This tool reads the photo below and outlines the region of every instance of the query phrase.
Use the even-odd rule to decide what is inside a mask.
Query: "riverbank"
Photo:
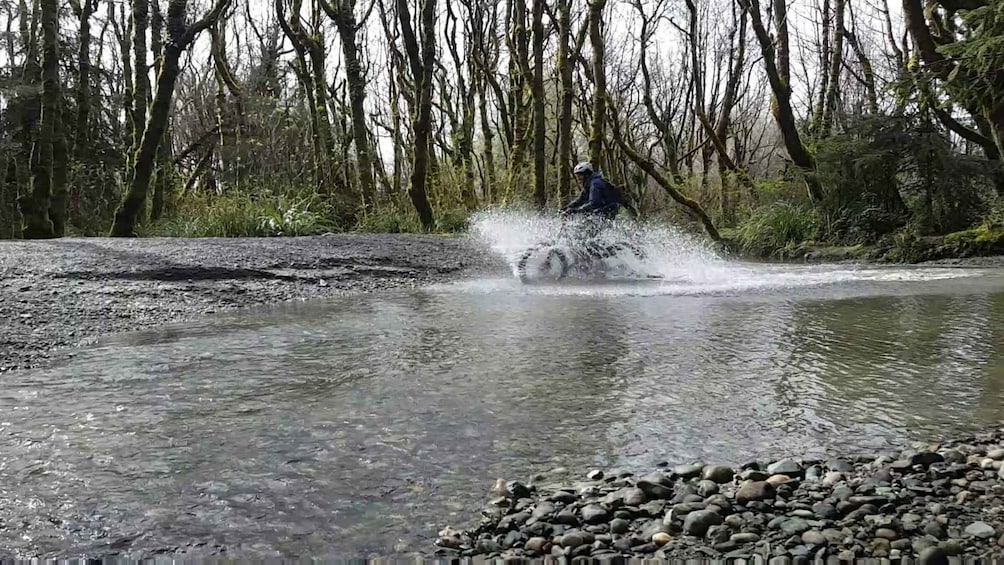
[[[694,464],[666,466],[642,477],[594,470],[574,481],[560,482],[565,470],[535,477],[526,483],[498,480],[479,528],[460,532],[447,527],[440,534],[437,553],[446,556],[612,558],[619,556],[664,559],[762,559],[777,563],[832,557],[845,561],[866,558],[900,559],[912,557],[923,563],[947,563],[951,557],[976,558],[992,562],[1004,558],[1004,427],[973,436],[883,456],[820,460],[809,458],[751,462],[735,469],[726,466]]]
[[[165,323],[189,320],[212,313],[282,302],[320,299],[348,292],[366,292],[428,284],[498,266],[468,238],[414,235],[340,234],[314,237],[206,239],[155,238],[131,239],[93,238],[0,242],[0,373],[39,366],[60,349],[81,345],[104,335],[153,327]]]

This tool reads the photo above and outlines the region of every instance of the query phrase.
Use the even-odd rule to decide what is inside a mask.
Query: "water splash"
[[[512,290],[534,293],[571,295],[686,295],[731,294],[811,287],[857,282],[880,283],[899,283],[926,282],[964,277],[983,276],[987,272],[975,269],[898,267],[853,264],[828,264],[804,265],[755,263],[728,259],[714,249],[709,241],[701,236],[688,233],[676,227],[652,222],[641,223],[622,217],[610,234],[611,239],[626,239],[643,248],[648,257],[640,263],[629,264],[634,271],[653,277],[656,281],[636,282],[598,283],[594,281],[568,280],[558,284],[523,286],[516,278],[516,265],[522,253],[529,247],[557,236],[563,220],[556,216],[518,210],[494,209],[477,213],[471,219],[471,233],[506,261],[513,273],[513,279],[460,283],[469,291],[494,292]]]

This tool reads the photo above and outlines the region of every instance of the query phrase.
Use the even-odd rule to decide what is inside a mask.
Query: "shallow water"
[[[42,371],[9,373],[0,392],[0,519],[0,549],[52,555],[190,549],[197,542],[235,555],[328,557],[429,550],[439,527],[470,525],[496,477],[524,478],[559,466],[578,471],[593,467],[648,471],[659,461],[740,463],[756,457],[873,451],[972,430],[1004,417],[1004,271],[991,269],[752,265],[683,258],[665,283],[524,285],[505,274],[435,287],[262,310],[108,339]]]

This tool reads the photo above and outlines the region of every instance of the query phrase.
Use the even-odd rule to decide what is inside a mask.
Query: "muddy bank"
[[[470,238],[411,235],[340,234],[314,237],[254,239],[187,239],[159,238],[126,240],[101,238],[0,242],[0,372],[39,366],[59,349],[83,344],[102,335],[157,326],[242,307],[323,298],[339,294],[412,286],[462,277],[504,267]]]

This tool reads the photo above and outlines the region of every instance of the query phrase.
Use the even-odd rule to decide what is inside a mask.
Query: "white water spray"
[[[663,294],[680,295],[738,293],[776,289],[816,286],[857,281],[890,282],[917,282],[982,275],[980,271],[971,269],[919,268],[897,268],[844,264],[814,265],[766,264],[730,260],[717,253],[706,239],[665,224],[641,223],[619,217],[610,239],[629,240],[642,248],[648,257],[640,264],[631,263],[630,268],[649,276],[657,277],[657,282],[640,286],[636,284],[591,284],[585,281],[569,281],[565,284],[526,287],[527,292],[554,294]],[[488,291],[502,290],[502,286],[520,285],[516,278],[516,266],[522,253],[529,247],[556,237],[562,225],[562,218],[519,210],[494,209],[477,213],[470,219],[471,233],[504,259],[513,272],[513,281],[496,281],[487,285],[484,280],[476,287]]]

